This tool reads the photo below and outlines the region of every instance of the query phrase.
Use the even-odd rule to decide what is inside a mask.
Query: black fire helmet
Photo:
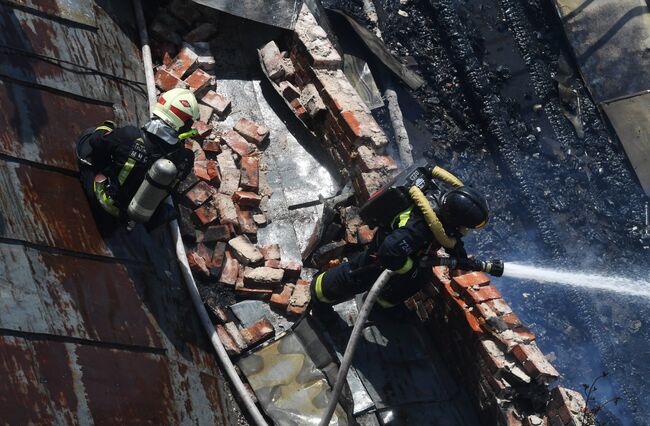
[[[453,190],[443,195],[440,210],[444,224],[458,228],[463,227],[474,229],[479,229],[483,227],[487,224],[489,217],[489,208],[486,200],[479,192],[469,187],[462,187]]]

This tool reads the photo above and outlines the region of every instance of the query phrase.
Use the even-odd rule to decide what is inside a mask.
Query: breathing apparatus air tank
[[[148,221],[154,213],[162,201],[169,195],[170,187],[177,175],[177,169],[173,162],[167,159],[159,159],[148,170],[144,180],[133,198],[129,204],[127,212],[129,223],[128,229],[132,229],[136,223],[144,223]]]

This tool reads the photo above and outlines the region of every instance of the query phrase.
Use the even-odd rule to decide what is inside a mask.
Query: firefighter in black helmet
[[[407,209],[399,213],[385,229],[380,229],[377,235],[380,240],[373,248],[352,257],[346,262],[316,276],[311,285],[313,311],[317,314],[331,312],[332,305],[351,299],[356,294],[368,291],[372,285],[385,268],[396,272],[379,296],[378,304],[386,309],[400,304],[425,286],[432,278],[432,266],[419,261],[428,254],[437,252],[443,244],[436,239],[423,213],[416,205],[411,204]],[[479,192],[466,186],[447,191],[426,193],[426,199],[442,226],[447,237],[453,238],[455,243],[452,249],[446,248],[447,252],[458,260],[457,269],[472,269],[472,260],[468,258],[461,239],[472,229],[481,229],[488,223],[489,211],[487,202]]]

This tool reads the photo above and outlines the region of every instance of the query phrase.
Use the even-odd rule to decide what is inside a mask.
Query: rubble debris
[[[275,80],[282,78],[285,74],[285,70],[283,66],[283,57],[277,45],[274,41],[271,41],[261,48],[259,52],[269,77]]]
[[[270,303],[273,307],[282,311],[286,310],[289,304],[290,298],[292,295],[296,284],[288,283],[278,289],[274,290],[270,300]]]
[[[241,354],[241,349],[234,339],[222,325],[217,325],[216,328],[217,334],[224,347],[226,351],[229,356],[235,356]]]
[[[229,322],[224,325],[225,329],[231,337],[241,351],[246,349],[248,345],[242,336],[237,326],[234,322]]]
[[[239,262],[232,256],[230,252],[225,252],[226,259],[219,281],[222,284],[230,286],[234,286],[237,282],[238,277],[240,268]]]
[[[275,332],[272,324],[266,318],[262,318],[254,324],[249,327],[240,330],[241,335],[248,346],[253,346],[257,345],[268,338],[272,336]]]
[[[231,130],[221,135],[221,141],[227,145],[236,153],[241,157],[247,156],[252,153],[256,148],[251,144],[236,131]]]
[[[257,146],[259,146],[268,138],[270,131],[267,127],[259,124],[249,119],[245,118],[241,118],[235,126],[234,130],[238,133],[245,139],[249,142]]]
[[[261,263],[263,259],[263,257],[259,250],[254,246],[246,236],[242,235],[234,238],[228,242],[229,247],[232,249],[233,253],[242,264],[247,266],[250,265],[255,265]]]
[[[245,268],[244,277],[244,284],[249,288],[274,288],[281,284],[284,277],[284,270],[264,266],[255,268],[247,267]]]
[[[201,99],[201,102],[213,108],[216,113],[222,118],[226,116],[231,108],[231,101],[229,100],[223,95],[213,90],[209,90]]]
[[[272,245],[264,246],[259,248],[263,256],[266,261],[271,260],[278,260],[278,262],[281,258],[280,246],[277,244],[270,244]]]
[[[287,308],[287,313],[295,315],[300,315],[304,314],[308,306],[310,299],[310,294],[309,283],[304,280],[298,280],[291,296],[289,299],[289,304]]]

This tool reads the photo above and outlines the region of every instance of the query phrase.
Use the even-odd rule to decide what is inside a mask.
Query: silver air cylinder
[[[169,188],[177,175],[177,169],[173,163],[167,159],[158,159],[150,168],[145,179],[129,204],[127,213],[130,220],[137,223],[144,223],[148,221],[160,204],[169,195]]]

